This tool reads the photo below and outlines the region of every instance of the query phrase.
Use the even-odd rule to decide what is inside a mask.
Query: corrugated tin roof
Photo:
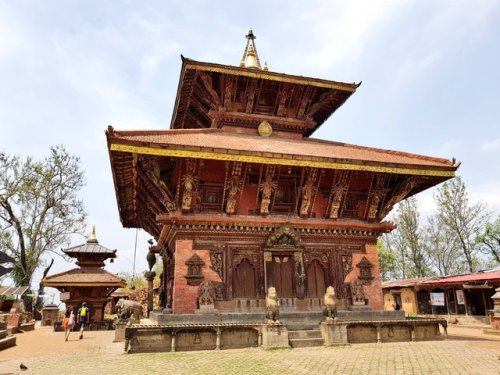
[[[11,295],[15,295],[22,296],[29,288],[29,286],[23,286],[21,287],[10,287],[0,288],[0,296]]]
[[[500,281],[500,271],[492,271],[490,272],[481,272],[469,274],[453,276],[444,277],[436,279],[431,279],[420,283],[421,285],[440,284],[462,283],[473,282],[499,281]]]
[[[382,283],[382,289],[398,288],[411,287],[416,285],[424,281],[431,279],[437,279],[434,277],[423,277],[425,278],[421,278],[403,279],[386,281]]]

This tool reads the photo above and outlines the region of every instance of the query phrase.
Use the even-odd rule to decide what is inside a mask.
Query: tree
[[[437,271],[440,276],[443,276],[462,273],[465,272],[464,262],[464,258],[461,252],[457,239],[441,221],[438,216],[429,216],[424,232],[424,247],[431,265]]]
[[[423,277],[428,275],[429,271],[426,255],[423,244],[422,232],[420,226],[420,215],[418,209],[418,201],[416,197],[411,197],[399,203],[397,217],[397,229],[400,234],[402,242],[407,249],[406,253],[411,263],[411,277]]]
[[[85,184],[84,172],[81,170],[79,158],[70,154],[61,146],[50,148],[50,154],[39,162],[31,157],[22,158],[18,156],[11,156],[1,152],[0,157],[0,250],[5,251],[15,260],[12,275],[15,284],[19,286],[31,284],[32,277],[37,268],[42,266],[42,255],[49,251],[53,251],[62,245],[69,245],[71,235],[77,233],[84,233],[86,215],[82,201],[78,199],[77,194]]]
[[[457,238],[458,245],[465,258],[469,271],[473,273],[475,265],[478,246],[478,239],[489,217],[485,203],[479,202],[469,206],[468,196],[465,185],[461,178],[457,176],[453,179],[444,183],[438,190],[434,197],[437,204],[437,215],[439,219],[451,234]]]
[[[397,277],[397,258],[395,254],[386,248],[382,240],[377,241],[378,256],[380,267],[380,271],[382,280],[384,281],[393,279]]]
[[[480,250],[484,253],[492,255],[496,262],[500,262],[500,214],[493,223],[489,222],[486,225],[484,231],[478,239],[478,243],[481,245]]]

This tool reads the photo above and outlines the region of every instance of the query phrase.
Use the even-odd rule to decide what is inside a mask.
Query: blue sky
[[[349,82],[363,82],[360,88],[313,136],[319,138],[448,158],[455,157],[462,162],[459,172],[467,185],[471,202],[484,201],[495,215],[500,214],[500,1],[421,0],[417,1],[261,1],[245,2],[223,1],[0,1],[0,149],[11,154],[44,156],[51,145],[62,144],[80,157],[87,176],[87,187],[81,192],[89,214],[89,229],[95,223],[101,245],[118,249],[119,258],[108,269],[114,272],[132,271],[135,230],[122,228],[119,220],[104,132],[109,123],[117,129],[165,129],[169,127],[181,65],[180,53],[192,59],[238,66],[245,44],[248,27],[253,27],[260,59],[267,62],[271,71]],[[144,271],[148,235],[139,236],[137,271]],[[432,211],[432,190],[419,196],[424,214]],[[59,259],[53,272],[67,269],[73,266]],[[74,245],[85,240],[76,238]]]

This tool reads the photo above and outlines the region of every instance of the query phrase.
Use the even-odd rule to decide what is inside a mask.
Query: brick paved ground
[[[18,346],[0,352],[0,374],[22,373],[45,374],[199,374],[207,375],[216,374],[393,374],[476,374],[487,375],[500,374],[500,337],[483,335],[481,330],[450,327],[450,340],[444,341],[406,343],[360,344],[336,348],[310,348],[266,351],[254,348],[250,349],[171,353],[123,354],[123,343],[112,343],[114,332],[88,332],[81,341],[74,335],[68,343],[64,342],[63,333],[55,333],[45,327],[18,335]],[[28,371],[21,372],[18,366],[22,362],[28,366]]]

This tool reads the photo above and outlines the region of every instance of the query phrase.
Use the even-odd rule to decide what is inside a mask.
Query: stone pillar
[[[216,343],[215,350],[220,350],[221,348],[220,344],[221,342],[221,336],[222,330],[221,328],[217,328],[216,331]]]
[[[144,275],[148,283],[148,289],[147,310],[147,316],[149,319],[150,312],[153,308],[153,280],[156,275],[157,274],[153,271],[145,271]]]
[[[176,333],[177,333],[176,331],[172,331],[171,336],[171,352],[175,352],[176,350]]]
[[[337,320],[332,319],[328,319],[320,323],[321,334],[324,341],[324,346],[346,345],[348,344],[347,329],[347,323],[341,322]]]
[[[288,330],[286,326],[284,325],[273,323],[263,325],[262,330],[262,347],[267,349],[270,348],[289,348],[289,339]]]

